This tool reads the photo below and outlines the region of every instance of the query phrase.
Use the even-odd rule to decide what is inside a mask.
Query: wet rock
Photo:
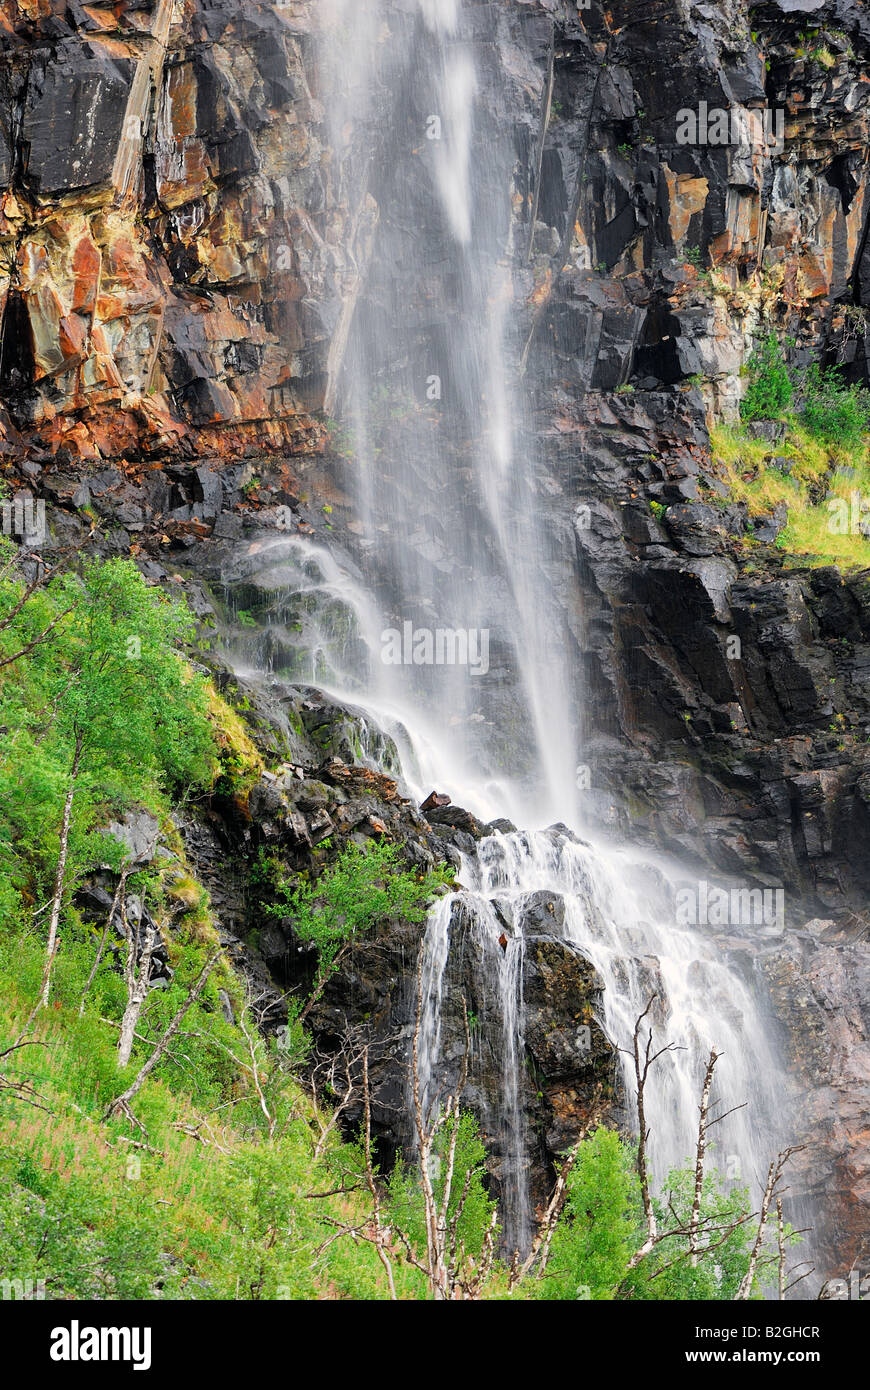
[[[473,840],[478,840],[484,837],[486,833],[486,828],[473,814],[462,808],[454,805],[435,805],[426,810],[425,814],[430,824],[437,826],[444,826],[463,832]]]
[[[866,1124],[870,1097],[870,1060],[868,1003],[870,986],[864,924],[858,923],[858,940],[825,943],[829,928],[820,933],[816,922],[808,922],[800,933],[788,934],[776,952],[765,953],[761,962],[770,984],[773,1002],[794,1070],[803,1088],[800,1110],[802,1129],[796,1140],[808,1146],[795,1157],[791,1183],[798,1193],[811,1198],[822,1214],[819,1278],[843,1277],[850,1267],[866,1258],[868,1206],[870,1202],[870,1133]]]
[[[144,810],[128,812],[120,821],[111,821],[104,832],[122,845],[125,851],[125,861],[132,864],[149,864],[155,856],[160,829],[158,820]]]

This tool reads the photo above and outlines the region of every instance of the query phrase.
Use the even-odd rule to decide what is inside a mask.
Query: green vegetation
[[[111,1103],[138,1073],[189,994],[216,940],[207,893],[190,871],[171,818],[173,804],[214,791],[243,800],[261,764],[239,718],[188,664],[184,649],[194,632],[188,612],[148,586],[128,561],[88,562],[80,570],[27,586],[7,546],[0,578],[0,712],[6,736],[0,755],[0,980],[0,1271],[4,1280],[44,1280],[46,1298],[240,1298],[381,1297],[381,1264],[370,1245],[333,1240],[337,1223],[359,1216],[360,1149],[341,1142],[292,1071],[299,1053],[262,1036],[236,973],[222,960],[186,1013],[182,1030],[138,1093],[130,1117],[105,1118]],[[76,906],[75,891],[89,873],[121,864],[123,847],[101,831],[110,819],[144,806],[163,826],[164,858],[126,878],[127,899],[136,896],[159,925],[173,975],[164,989],[149,991],[139,1018],[131,1063],[119,1070],[118,1037],[127,991],[111,950],[97,960],[99,935]],[[349,873],[330,876],[325,897],[337,913],[344,901],[355,929],[376,921],[381,910],[415,905],[425,887],[398,874],[375,892],[375,873],[392,874],[392,852],[348,855]],[[73,789],[49,1009],[39,1008],[46,975],[46,911],[54,896],[64,809]],[[395,1275],[401,1296],[422,1297],[425,1278],[411,1266]],[[372,890],[365,913],[345,895]],[[226,1019],[218,991],[229,997],[235,1022]],[[336,1195],[312,1200],[310,1193],[338,1188]]]
[[[868,453],[870,418],[870,391],[844,382],[840,370],[812,364],[801,373],[788,368],[776,335],[770,334],[748,363],[749,384],[741,406],[742,426],[717,425],[710,431],[714,466],[729,487],[731,501],[746,503],[750,518],[766,515],[781,502],[788,507],[788,523],[776,541],[780,550],[809,564],[837,564],[846,570],[870,566],[870,544],[863,532],[867,498],[870,503],[870,459]],[[778,421],[785,427],[781,438],[774,443],[753,436],[745,426],[756,420]]]
[[[452,871],[445,866],[421,875],[402,869],[399,848],[386,842],[361,846],[350,842],[315,883],[280,881],[276,902],[265,909],[274,916],[292,919],[294,932],[300,942],[312,945],[317,950],[318,968],[312,993],[300,1017],[304,1016],[321,993],[348,945],[357,937],[378,927],[392,918],[420,924],[426,919],[428,906],[439,890],[452,882]]]
[[[234,992],[238,1015],[252,1037],[257,1036],[229,973],[214,980],[187,1018],[183,1038],[136,1098],[136,1126],[122,1119],[103,1122],[104,1106],[119,1090],[114,1029],[101,1018],[117,1019],[119,1000],[109,971],[82,1019],[77,1008],[89,959],[78,949],[59,962],[55,1007],[39,1016],[27,1035],[32,1043],[1,1063],[7,1080],[29,1091],[0,1090],[0,1267],[4,1279],[44,1279],[46,1298],[281,1299],[383,1297],[383,1274],[373,1246],[334,1239],[337,1223],[362,1219],[360,1149],[331,1137],[318,1153],[325,1123],[273,1044],[256,1040],[254,1060],[269,1119],[260,1105],[247,1041],[238,1027],[224,1022],[217,1000],[218,985]],[[0,1052],[11,1044],[25,1022],[41,980],[42,946],[22,939],[5,942],[1,960],[5,998],[0,1014]],[[170,992],[152,991],[141,1024],[143,1035],[155,1040],[202,955],[187,946],[176,958],[182,977]],[[401,1297],[424,1297],[425,1278],[411,1267],[395,1271]],[[314,1200],[308,1195],[344,1187],[351,1191]]]
[[[136,802],[165,810],[169,796],[209,785],[219,773],[218,750],[211,727],[206,681],[193,673],[177,648],[193,631],[188,614],[147,586],[130,561],[88,562],[80,574],[55,575],[46,585],[30,590],[12,568],[9,552],[0,587],[0,720],[7,732],[0,758],[0,928],[51,905],[55,928],[62,910],[75,919],[68,900],[83,874],[116,852],[98,829],[117,811]]]
[[[768,514],[779,502],[788,506],[788,524],[778,537],[777,546],[791,556],[801,557],[801,562],[818,565],[834,563],[847,570],[870,566],[870,542],[851,522],[855,497],[870,498],[870,463],[866,446],[848,449],[838,445],[824,446],[795,421],[791,421],[782,439],[773,444],[749,436],[742,428],[718,424],[711,431],[711,446],[715,468],[729,487],[731,500],[747,504],[750,518]],[[845,529],[840,520],[844,508],[851,521]],[[787,460],[788,471],[772,461],[781,458]]]
[[[846,386],[837,368],[821,369],[813,363],[803,377],[803,400],[802,421],[811,435],[830,444],[836,444],[848,450],[860,449],[865,443],[870,416],[870,393],[855,386]]]
[[[797,417],[812,438],[853,450],[863,446],[870,421],[870,392],[858,386],[844,383],[839,367],[823,369],[813,363],[802,373],[791,371],[785,361],[782,348],[775,334],[770,334],[750,358],[747,368],[749,383],[741,404],[741,416],[744,421],[786,419],[794,397],[799,403]]]
[[[435,1199],[440,1206],[445,1196],[447,1163],[451,1138],[456,1130],[455,1169],[463,1177],[460,1184],[453,1183],[448,1194],[447,1222],[456,1221],[456,1235],[467,1256],[476,1261],[480,1259],[496,1207],[485,1186],[485,1149],[474,1117],[469,1112],[461,1112],[458,1116],[450,1119],[436,1136],[430,1168]],[[417,1164],[413,1161],[407,1163],[400,1157],[388,1182],[390,1217],[405,1231],[416,1249],[425,1249],[426,1239],[423,1204],[420,1199],[420,1178]],[[466,1174],[470,1177],[463,1201]]]
[[[748,1195],[745,1191],[723,1192],[715,1172],[705,1175],[699,1219],[715,1229],[733,1228],[716,1250],[716,1258],[701,1259],[692,1267],[687,1234],[669,1236],[633,1270],[628,1268],[632,1255],[643,1244],[643,1216],[639,1181],[634,1164],[634,1152],[615,1132],[601,1128],[585,1141],[569,1178],[565,1215],[554,1235],[550,1262],[536,1292],[541,1298],[607,1300],[618,1297],[636,1300],[732,1299],[746,1270],[753,1232]],[[674,1215],[685,1228],[691,1214],[694,1174],[689,1167],[669,1174],[663,1199],[654,1203],[660,1230],[674,1225]]]
[[[745,420],[778,420],[791,404],[793,392],[792,382],[776,334],[770,334],[749,359],[748,368],[749,384],[741,403],[741,417]]]

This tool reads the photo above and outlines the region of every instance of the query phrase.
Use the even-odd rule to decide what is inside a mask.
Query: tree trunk
[[[137,965],[136,955],[139,939],[139,930],[134,934],[127,923],[124,912],[124,922],[127,927],[128,945],[128,955],[125,976],[127,987],[127,1002],[121,1024],[119,1039],[118,1068],[123,1069],[128,1065],[132,1051],[136,1026],[147,995],[152,957],[159,938],[157,931],[152,928],[148,930],[148,935]]]
[[[202,991],[210,973],[220,955],[220,947],[213,952],[204,965],[196,982],[190,989],[186,998],[167,1027],[160,1041],[129,1087],[106,1107],[103,1118],[107,1120],[117,1113],[123,1113],[127,1111],[129,1103],[138,1093],[150,1073],[158,1063],[168,1048],[170,1042],[179,1029],[184,1018],[190,1008]]]
[[[69,785],[65,802],[61,828],[59,852],[46,953],[46,964],[41,996],[41,1007],[47,1007],[49,999],[51,972],[57,948],[59,921],[63,895],[69,836],[69,828],[73,801],[81,759],[84,737],[77,732]]]

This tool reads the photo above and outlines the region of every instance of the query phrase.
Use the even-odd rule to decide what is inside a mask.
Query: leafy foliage
[[[600,1128],[584,1142],[568,1181],[568,1199],[553,1240],[551,1257],[546,1276],[539,1284],[539,1296],[551,1299],[611,1299],[624,1276],[627,1264],[637,1245],[642,1222],[640,1189],[631,1154],[615,1132]]]
[[[55,868],[62,807],[67,792],[77,742],[82,748],[70,840],[70,885],[91,865],[117,857],[117,847],[95,832],[109,808],[120,809],[136,800],[158,802],[161,794],[209,784],[217,770],[217,759],[204,679],[190,670],[180,647],[193,633],[187,612],[147,585],[130,561],[87,562],[81,574],[60,575],[14,613],[24,594],[24,581],[10,568],[0,582],[0,619],[8,622],[0,634],[0,655],[13,657],[54,623],[50,636],[0,671],[0,722],[11,731],[0,753],[0,921],[8,920],[22,902],[45,897]]]
[[[387,1298],[385,1270],[371,1241],[337,1234],[371,1230],[372,1209],[362,1144],[345,1141],[293,1072],[305,1052],[299,1018],[290,1017],[291,1047],[263,1037],[239,981],[225,963],[216,968],[162,1062],[135,1097],[136,1130],[122,1116],[105,1120],[106,1105],[118,1092],[117,1031],[125,1002],[125,987],[109,950],[90,984],[96,939],[74,909],[74,888],[92,867],[120,863],[121,848],[99,832],[111,814],[145,803],[161,817],[174,850],[159,864],[130,876],[128,886],[159,920],[171,915],[169,984],[149,992],[141,1014],[131,1068],[139,1068],[182,1003],[214,942],[208,895],[192,874],[169,821],[172,799],[209,788],[240,797],[258,771],[258,756],[241,727],[184,657],[192,632],[188,614],[149,587],[127,561],[94,562],[25,596],[23,581],[10,566],[0,570],[0,661],[0,720],[8,733],[0,755],[0,1208],[0,1267],[8,1280],[44,1280],[48,1298],[222,1299]],[[728,1298],[746,1266],[744,1227],[692,1270],[677,1237],[629,1273],[627,1265],[643,1234],[632,1152],[603,1128],[581,1145],[545,1279],[523,1281],[511,1297],[647,1298]],[[328,978],[344,945],[394,918],[421,924],[432,896],[452,880],[446,867],[422,873],[407,868],[394,844],[349,844],[313,883],[288,880],[280,860],[261,856],[251,871],[251,883],[318,953],[317,989]],[[443,1200],[448,1146],[456,1139],[456,1167],[446,1217],[470,1266],[480,1259],[496,1206],[488,1188],[483,1140],[473,1115],[461,1111],[440,1126],[430,1172],[437,1200]],[[72,821],[62,948],[55,966],[51,1009],[33,1013],[44,969],[44,902],[57,863],[59,823],[78,744],[83,752]],[[390,1175],[378,1174],[384,1219],[405,1232],[420,1263],[427,1247],[420,1173],[400,1158]],[[426,1275],[394,1245],[390,1255],[398,1298],[431,1297]],[[707,1178],[703,1214],[728,1220],[736,1201]],[[508,1270],[497,1261],[481,1296],[507,1296]],[[692,1176],[686,1169],[669,1180],[671,1203],[684,1209]],[[27,1019],[26,1046],[12,1048]]]
[[[744,420],[769,419],[779,419],[792,403],[793,386],[780,344],[775,334],[771,333],[751,356],[748,365],[749,384],[741,403],[741,415]]]
[[[445,866],[420,874],[403,869],[399,848],[387,843],[358,845],[350,841],[315,883],[282,884],[279,890],[279,901],[266,909],[275,916],[291,919],[294,931],[300,941],[314,946],[318,954],[318,977],[315,987],[316,993],[335,968],[338,954],[344,944],[395,917],[414,924],[425,920],[428,905],[438,890],[451,881],[451,872]]]
[[[485,1149],[475,1117],[469,1111],[461,1111],[458,1117],[449,1119],[438,1132],[430,1159],[430,1177],[439,1211],[443,1202],[448,1156],[452,1135],[456,1131],[454,1172],[459,1176],[452,1181],[447,1213],[448,1226],[459,1213],[456,1225],[456,1239],[473,1260],[480,1257],[496,1204],[486,1189]],[[421,1178],[417,1165],[405,1163],[400,1157],[389,1180],[390,1216],[406,1233],[419,1256],[423,1257],[426,1246],[423,1206],[420,1189]]]
[[[698,1264],[692,1267],[687,1234],[667,1237],[632,1270],[627,1269],[632,1256],[643,1244],[644,1234],[640,1187],[634,1164],[634,1152],[615,1132],[600,1128],[582,1144],[577,1161],[568,1179],[568,1199],[553,1240],[550,1263],[539,1285],[539,1296],[552,1299],[601,1299],[628,1298],[637,1300],[732,1299],[747,1268],[752,1229],[746,1191],[722,1192],[716,1172],[705,1174],[700,1215],[708,1234],[702,1238]],[[655,1203],[659,1230],[688,1225],[694,1185],[692,1166],[670,1173],[665,1188],[666,1199]]]
[[[848,385],[843,381],[841,371],[835,367],[822,370],[815,362],[805,372],[801,388],[803,400],[801,419],[811,434],[825,442],[839,444],[847,448],[859,446],[867,432],[870,421],[870,392],[856,385]]]

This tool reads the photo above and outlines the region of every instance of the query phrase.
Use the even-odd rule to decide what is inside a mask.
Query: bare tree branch
[[[695,1170],[695,1179],[689,1236],[689,1244],[692,1266],[697,1268],[698,1258],[698,1232],[707,1145],[708,1117],[710,1093],[715,1066],[720,1054],[716,1054],[715,1047],[711,1050],[705,1074],[699,1111],[699,1123]]]
[[[785,1166],[793,1154],[801,1151],[806,1146],[795,1146],[782,1151],[770,1164],[764,1191],[756,1236],[750,1256],[748,1267],[735,1295],[735,1300],[749,1300],[765,1235],[771,1203],[778,1187]]]
[[[169,1043],[179,1030],[181,1023],[192,1005],[201,993],[211,972],[221,953],[219,948],[214,950],[205,963],[195,983],[189,990],[187,996],[164,1032],[163,1036],[128,1088],[120,1095],[111,1101],[105,1110],[103,1118],[107,1120],[116,1114],[123,1113],[132,1122],[137,1123],[129,1108],[130,1103],[138,1093],[148,1076],[158,1063],[167,1050]]]

